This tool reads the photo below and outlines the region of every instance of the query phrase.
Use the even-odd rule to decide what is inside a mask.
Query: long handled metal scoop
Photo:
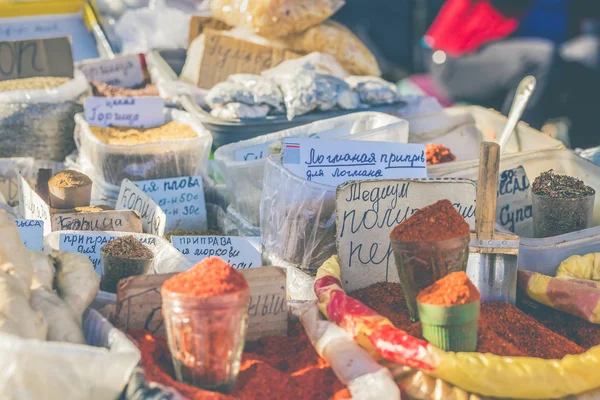
[[[500,151],[503,152],[508,141],[519,121],[536,87],[536,79],[532,76],[526,76],[520,83],[515,94],[508,117],[507,124],[506,124],[498,142],[500,146]]]
[[[479,172],[477,187],[476,210],[476,232],[470,243],[470,254],[467,269],[467,273],[472,282],[477,286],[482,296],[482,302],[490,302],[501,301],[515,304],[516,299],[517,261],[519,245],[519,236],[497,232],[494,228],[496,211],[496,203],[498,183],[500,147],[497,143],[483,142],[481,146]]]

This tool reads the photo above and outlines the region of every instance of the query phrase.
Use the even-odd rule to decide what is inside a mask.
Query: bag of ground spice
[[[115,239],[109,242],[101,248],[100,252],[102,263],[102,276],[100,286],[101,290],[116,293],[117,286],[120,280],[128,277],[140,275],[147,273],[151,266],[154,258],[154,253],[133,236],[129,235]]]
[[[326,317],[350,333],[360,345],[373,355],[407,366],[423,369],[428,375],[458,386],[466,391],[492,397],[525,399],[558,398],[580,394],[600,387],[597,377],[600,372],[600,346],[593,347],[584,353],[571,355],[562,359],[546,359],[527,357],[506,357],[489,354],[462,352],[446,352],[397,328],[387,319],[345,293],[340,282],[340,265],[335,255],[319,268],[314,287],[319,300],[319,308]],[[518,331],[513,325],[528,317],[507,303],[487,303],[482,306],[489,306],[487,323],[500,326],[504,336],[511,337]],[[541,328],[542,335],[554,335],[542,327],[527,336],[527,347],[536,341]],[[573,347],[583,350],[563,337],[560,343],[555,343],[543,353],[556,353],[560,346],[569,343]],[[507,307],[516,312],[508,313],[501,311]]]
[[[560,235],[589,228],[592,224],[594,206],[595,190],[579,179],[565,175],[556,175],[552,169],[543,173],[534,180],[531,188],[533,197],[532,204],[534,234],[535,238],[542,238]]]
[[[427,165],[433,165],[442,163],[451,162],[456,160],[456,156],[446,146],[439,144],[434,144],[430,143],[425,146],[426,154],[426,159]]]

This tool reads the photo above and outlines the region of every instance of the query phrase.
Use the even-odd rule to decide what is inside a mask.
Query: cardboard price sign
[[[134,87],[143,83],[145,77],[145,73],[143,65],[144,54],[135,54],[133,55],[121,55],[111,59],[107,59],[89,60],[85,61],[79,65],[79,69],[84,73],[89,81],[96,81],[105,83],[111,85],[128,88]]]
[[[189,38],[188,45],[196,38],[206,29],[210,29],[219,31],[222,30],[228,30],[232,28],[224,22],[209,16],[193,16],[190,20]]]
[[[40,220],[17,219],[16,221],[17,228],[21,239],[24,243],[26,248],[29,250],[43,251],[44,222]]]
[[[208,29],[204,31],[205,39],[205,47],[200,66],[198,87],[210,90],[216,84],[226,80],[231,74],[242,73],[259,74],[263,71],[276,66],[283,61],[290,59],[299,58],[298,54],[285,49],[262,45],[222,34],[218,31]]]
[[[496,222],[505,228],[519,236],[529,237],[533,237],[532,195],[530,183],[523,167],[520,166],[514,169],[504,171],[500,173],[497,202],[496,215]]]
[[[284,269],[277,267],[261,267],[249,269],[238,270],[246,279],[250,287],[251,297],[249,307],[249,319],[246,340],[255,340],[263,336],[282,335],[287,335],[288,314],[287,309],[286,274]],[[116,326],[125,331],[136,329],[145,329],[160,336],[166,335],[162,313],[162,299],[160,293],[160,286],[174,274],[160,274],[131,277],[120,282],[117,291],[117,300],[114,320]]]
[[[0,41],[0,81],[18,79],[37,77],[61,77],[74,78],[74,69],[72,53],[70,41],[67,37],[58,38],[12,41]]]
[[[399,283],[399,279],[390,243],[389,235],[393,228],[412,215],[415,211],[443,199],[449,199],[458,211],[470,225],[473,230],[475,225],[476,183],[468,179],[431,179],[409,180],[352,181],[338,187],[336,197],[337,219],[336,223],[337,239],[337,247],[341,269],[342,283],[346,291],[352,291],[370,286],[375,283],[389,281]]]
[[[142,225],[144,232],[160,236],[164,235],[166,224],[166,213],[147,195],[132,182],[125,178],[121,185],[116,208],[118,210],[128,210],[137,211],[141,217],[142,221]]]
[[[51,218],[52,228],[53,231],[67,230],[86,231],[112,231],[123,232],[142,233],[142,221],[140,215],[134,211],[99,211],[101,212],[79,213],[53,213]]]
[[[51,233],[50,207],[47,204],[28,183],[26,179],[19,175],[19,213],[22,218],[27,219],[42,220],[43,224],[44,235]]]

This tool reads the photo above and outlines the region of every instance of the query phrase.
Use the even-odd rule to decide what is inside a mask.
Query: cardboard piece
[[[218,31],[223,30],[228,30],[232,28],[224,22],[209,16],[192,16],[190,20],[189,37],[188,46],[192,43],[195,38],[202,34],[205,29],[210,29]]]
[[[190,230],[203,230],[207,228],[207,216],[202,177],[200,176],[183,177],[138,181],[133,183],[153,200],[165,213],[167,218],[165,231],[169,232],[179,228]]]
[[[254,242],[249,241],[250,237],[218,236],[171,236],[172,245],[183,254],[186,258],[195,263],[212,256],[220,257],[230,265],[237,269],[244,269],[262,266],[261,251],[260,246],[253,243],[261,243],[259,237],[252,238]]]
[[[19,214],[24,219],[31,219],[44,221],[43,222],[44,235],[49,234],[51,231],[50,208],[32,188],[29,184],[26,179],[19,175]]]
[[[410,216],[417,210],[443,199],[449,199],[474,230],[475,222],[476,183],[468,179],[448,179],[430,178],[428,179],[410,180],[352,181],[338,187],[336,197],[337,219],[336,223],[338,256],[341,266],[342,283],[347,292],[367,287],[377,282],[400,282],[390,244],[389,236],[393,228]]]
[[[139,85],[143,83],[145,79],[142,61],[145,55],[141,54],[132,54],[130,55],[118,55],[112,59],[105,59],[87,60],[79,64],[79,68],[85,75],[88,81],[102,82],[114,86],[126,88],[131,88]]]
[[[99,97],[88,97],[84,99],[84,114],[86,122],[91,125],[104,127],[111,126],[118,126],[142,128],[154,127],[165,124],[164,105],[164,100],[157,96],[150,96],[146,97],[117,97],[113,98]]]
[[[197,85],[204,89],[210,89],[216,84],[226,80],[231,74],[242,73],[259,74],[263,71],[274,67],[283,61],[290,59],[299,58],[298,54],[285,49],[262,45],[222,34],[218,31],[207,29],[203,32],[205,36],[205,45],[199,68],[199,81]]]
[[[533,237],[532,195],[530,182],[523,167],[520,166],[514,169],[504,171],[500,173],[496,211],[496,222],[503,227],[519,236],[529,237]]]
[[[0,81],[7,80],[20,79],[36,77],[61,77],[74,78],[74,69],[72,52],[69,38],[65,37],[42,39],[11,41],[4,41],[0,42]]]
[[[130,210],[137,211],[141,217],[143,230],[144,232],[159,236],[163,236],[165,232],[166,222],[166,213],[147,195],[132,182],[128,179],[124,179],[121,185],[116,206],[116,210]]]
[[[288,314],[287,309],[286,274],[284,269],[277,267],[262,267],[240,270],[248,282],[251,293],[251,299],[249,307],[249,323],[246,337],[248,341],[256,340],[263,336],[282,335],[287,335]],[[161,274],[131,277],[121,281],[117,290],[117,302],[114,320],[115,326],[125,331],[135,329],[146,329],[159,336],[166,336],[162,314],[160,287],[172,274]]]
[[[24,243],[26,248],[29,250],[43,251],[44,224],[42,220],[20,219],[15,220],[17,227],[21,239]]]
[[[282,164],[291,172],[301,178],[318,183],[333,186],[339,185],[350,180],[412,178],[427,178],[427,170],[424,144],[417,144],[339,140],[315,140],[308,138],[284,138],[283,143],[283,151]]]
[[[52,231],[68,230],[85,231],[112,231],[123,232],[142,233],[142,221],[140,215],[135,211],[104,211],[85,213],[61,213],[59,209],[58,213],[53,213],[51,219],[52,227]]]

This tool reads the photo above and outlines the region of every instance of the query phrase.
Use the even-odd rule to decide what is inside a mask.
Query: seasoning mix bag
[[[583,354],[569,355],[560,360],[548,360],[530,357],[504,357],[490,354],[445,352],[431,345],[427,342],[416,338],[397,328],[387,319],[345,293],[340,280],[340,267],[337,256],[332,256],[318,270],[314,287],[319,300],[319,308],[326,317],[350,333],[361,346],[375,357],[424,371],[427,376],[440,379],[467,392],[493,397],[523,399],[558,398],[580,394],[600,388],[598,377],[600,373],[600,346],[595,346]]]

